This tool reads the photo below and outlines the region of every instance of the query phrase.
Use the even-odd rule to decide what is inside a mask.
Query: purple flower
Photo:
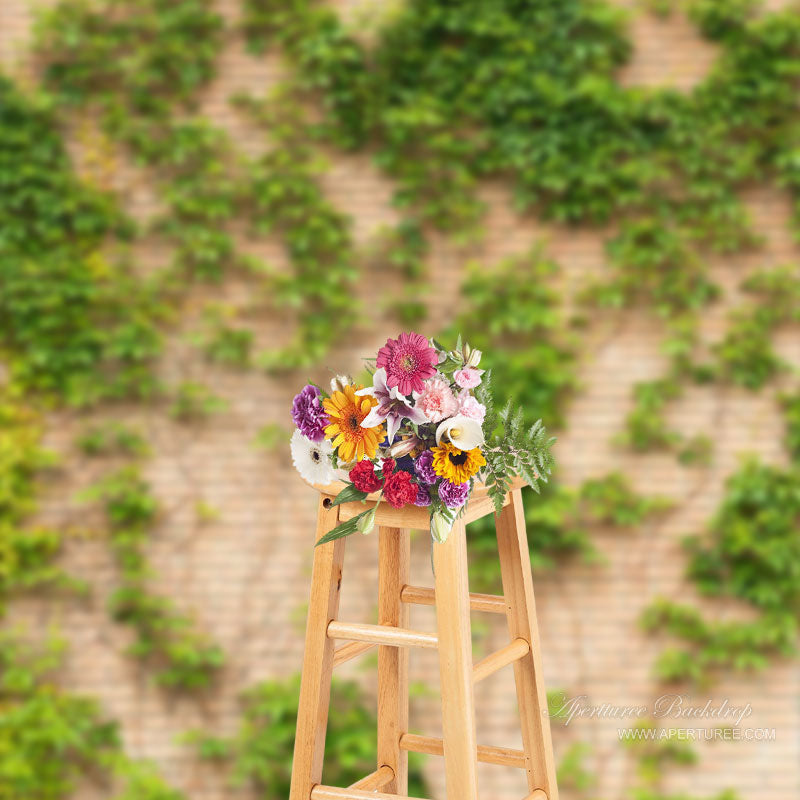
[[[292,417],[296,426],[307,439],[316,442],[322,441],[324,437],[324,427],[329,424],[329,419],[322,406],[320,389],[312,385],[306,385],[300,393],[295,396],[292,408]]]
[[[414,463],[414,469],[420,480],[429,485],[433,484],[439,479],[434,471],[432,466],[433,460],[433,454],[431,450],[424,450],[417,458]]]
[[[448,508],[458,508],[464,505],[467,500],[470,490],[470,486],[469,482],[459,483],[453,483],[447,480],[442,480],[438,488],[439,496]]]
[[[421,410],[412,406],[396,387],[390,388],[387,384],[387,376],[386,369],[380,368],[373,374],[373,386],[362,389],[355,393],[359,396],[373,396],[379,402],[362,421],[361,426],[366,428],[378,426],[385,421],[387,425],[387,442],[391,445],[402,421],[407,418],[418,425],[428,421]]]
[[[427,487],[418,484],[417,489],[417,496],[413,504],[420,507],[426,507],[431,505],[431,498]]]

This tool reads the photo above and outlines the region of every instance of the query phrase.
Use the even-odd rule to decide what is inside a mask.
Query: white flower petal
[[[400,415],[390,415],[386,418],[387,426],[387,435],[389,444],[391,445],[402,421]]]
[[[462,450],[470,450],[483,444],[484,440],[482,426],[475,420],[461,415],[457,415],[444,421],[436,429],[436,444],[440,445],[442,437],[446,434],[452,444]]]
[[[368,428],[375,427],[383,423],[385,417],[379,413],[380,406],[374,406],[361,423],[361,427]]]
[[[321,485],[329,484],[337,478],[332,466],[330,457],[334,451],[328,439],[316,444],[307,438],[297,429],[292,436],[290,445],[293,462],[295,467],[303,478],[310,483]]]

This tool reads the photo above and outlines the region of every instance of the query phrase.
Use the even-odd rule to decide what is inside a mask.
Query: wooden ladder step
[[[330,622],[327,628],[327,638],[346,640],[399,647],[438,648],[438,638],[436,634],[410,630],[396,627],[343,622],[335,621]]]
[[[404,795],[399,795],[352,789],[344,789],[322,785],[318,784],[312,788],[310,796],[311,800],[424,800],[421,798],[415,798]]]
[[[372,650],[377,645],[369,642],[359,642],[353,641],[341,646],[335,650],[333,662],[334,667],[338,666],[349,661],[365,652]]]
[[[387,786],[395,777],[395,772],[389,765],[383,765],[375,771],[347,787],[352,790],[375,791],[380,790]]]
[[[477,758],[480,762],[513,767],[526,769],[525,755],[523,751],[508,748],[478,745],[477,750]],[[402,735],[400,741],[400,748],[407,751],[431,755],[444,756],[444,748],[442,739],[406,733]]]
[[[477,593],[469,593],[471,609],[490,613],[503,614],[507,613],[505,598],[501,596]],[[405,585],[401,591],[401,600],[406,603],[413,604],[435,606],[435,593],[433,588]]]
[[[503,667],[526,656],[530,651],[530,644],[524,639],[520,638],[516,638],[506,646],[488,656],[476,664],[473,669],[473,680],[475,683],[486,678]]]

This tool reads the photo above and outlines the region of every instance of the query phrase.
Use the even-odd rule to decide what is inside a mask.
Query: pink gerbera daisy
[[[388,339],[385,345],[378,352],[376,366],[386,368],[387,386],[391,388],[397,387],[401,394],[408,395],[413,391],[422,391],[424,380],[434,375],[438,361],[437,353],[423,336],[415,333],[402,333],[396,340]]]

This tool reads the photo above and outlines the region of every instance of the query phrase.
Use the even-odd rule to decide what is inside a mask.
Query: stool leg
[[[448,800],[477,800],[477,751],[474,700],[472,651],[465,524],[457,520],[446,542],[432,544],[435,574],[435,592],[441,683],[444,754]]]
[[[337,617],[339,602],[345,539],[341,538],[316,548],[314,554],[302,674],[297,719],[296,735],[289,800],[309,800],[313,786],[321,782],[325,740],[330,700],[330,690],[335,642],[327,637],[327,625]],[[329,509],[324,506],[325,496],[320,496],[316,541],[338,524],[338,506]]]
[[[543,675],[540,644],[521,490],[511,492],[511,501],[495,519],[503,587],[506,602],[508,626],[512,638],[521,637],[530,643],[529,654],[513,664],[524,748],[529,791],[543,790],[548,800],[558,800],[558,796],[549,719],[547,715],[547,701]]]
[[[390,766],[396,777],[382,791],[406,796],[408,792],[408,754],[399,747],[400,736],[408,732],[409,703],[408,698],[408,667],[409,649],[405,647],[380,646],[378,652],[378,716],[377,767]],[[408,529],[379,527],[379,597],[378,624],[404,628],[409,628],[409,606],[400,600],[402,587],[409,582],[410,538]]]

